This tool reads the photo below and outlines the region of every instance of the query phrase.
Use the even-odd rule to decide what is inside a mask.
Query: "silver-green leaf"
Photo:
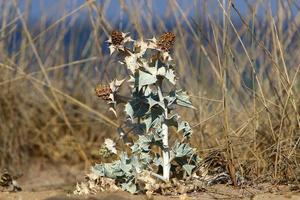
[[[183,169],[184,169],[190,177],[192,175],[192,171],[195,167],[195,165],[185,164],[184,166],[183,164]]]
[[[144,72],[141,70],[139,70],[138,81],[138,87],[140,91],[142,87],[146,85],[150,85],[155,83],[157,80],[156,76],[146,72]]]

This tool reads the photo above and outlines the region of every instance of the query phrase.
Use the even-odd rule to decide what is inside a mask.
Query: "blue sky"
[[[41,16],[45,16],[49,19],[57,19],[86,2],[84,0],[19,0],[19,5],[22,11],[26,3],[31,2],[30,19],[39,20]],[[192,17],[195,13],[195,11],[201,12],[201,2],[205,1],[209,2],[209,11],[215,13],[222,12],[218,4],[218,0],[177,0],[178,3],[183,10],[189,9],[189,12]],[[120,12],[119,0],[96,0],[98,5],[107,6],[107,10],[106,17],[109,19],[113,17],[118,17]],[[137,2],[142,4],[147,1],[151,1],[152,6],[152,10],[159,16],[163,16],[166,7],[171,0],[124,0],[128,3]],[[238,9],[243,13],[247,12],[247,6],[244,0],[234,0],[235,4]],[[276,4],[277,0],[266,0],[265,2],[270,5],[270,6],[274,12],[276,9]],[[84,9],[77,13],[79,15],[79,19],[85,17],[87,13],[87,9]],[[192,6],[194,2],[198,2],[199,8]],[[258,15],[263,15],[264,11],[260,10]],[[251,3],[254,0],[247,0]],[[300,0],[295,0],[297,2],[299,1],[300,6]],[[8,0],[0,0],[1,1],[6,1]]]

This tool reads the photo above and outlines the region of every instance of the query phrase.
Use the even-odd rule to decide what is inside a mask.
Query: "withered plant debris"
[[[18,184],[16,180],[19,177],[17,176],[13,176],[5,169],[0,175],[0,191],[13,192],[18,192],[22,190],[20,186]]]
[[[200,179],[206,182],[207,185],[222,184],[233,184],[228,168],[228,162],[226,158],[221,150],[216,150],[211,152],[206,156],[202,160],[197,167],[197,175],[198,173]],[[239,171],[237,171],[235,175],[237,179],[237,184],[240,186],[246,183],[246,181]]]

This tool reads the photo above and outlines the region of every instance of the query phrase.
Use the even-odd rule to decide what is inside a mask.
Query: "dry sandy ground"
[[[18,181],[23,190],[22,192],[12,193],[0,192],[0,200],[82,200],[141,200],[145,200],[148,198],[144,195],[131,195],[125,192],[109,193],[102,193],[92,196],[75,196],[71,195],[77,181],[82,181],[85,173],[83,167],[77,166],[72,167],[68,166],[55,166],[48,163],[38,162],[38,164],[32,165],[28,171]],[[243,188],[234,188],[230,186],[220,185],[216,185],[207,188],[207,191],[199,193],[192,194],[188,197],[184,196],[175,197],[171,196],[154,196],[153,200],[172,200],[177,199],[186,200],[199,199],[203,200],[224,199],[233,199],[274,200],[279,199],[300,200],[300,190],[291,192],[288,186],[277,186],[265,185]]]
[[[46,190],[42,191],[38,191],[34,192],[29,191],[25,191],[17,193],[0,193],[0,199],[3,200],[145,200],[150,199],[143,195],[131,195],[127,193],[123,192],[113,193],[100,193],[96,195],[90,196],[78,196],[68,195],[65,190]],[[255,194],[247,196],[244,191],[236,189],[234,192],[229,192],[231,191],[230,187],[227,191],[222,186],[218,186],[213,188],[217,191],[210,191],[201,193],[193,194],[189,196],[180,196],[176,197],[168,196],[154,196],[153,200],[172,200],[176,199],[185,200],[199,199],[203,200],[226,199],[235,199],[268,200],[268,199],[273,200],[281,199],[294,200],[300,200],[300,193],[293,193],[289,192],[283,193],[267,193]]]

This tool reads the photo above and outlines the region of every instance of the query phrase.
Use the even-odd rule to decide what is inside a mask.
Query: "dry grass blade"
[[[49,72],[55,70],[61,69],[67,67],[71,67],[72,65],[76,65],[92,61],[98,60],[100,58],[96,57],[93,57],[85,59],[75,61],[68,63],[63,64],[50,67],[48,67],[44,70],[47,72]],[[12,82],[24,79],[26,79],[26,77],[34,75],[43,72],[40,70],[38,71],[32,72],[25,74],[24,75],[13,78],[13,79],[0,82],[0,86],[6,85],[7,84],[11,84]],[[6,67],[4,65],[0,63],[0,66]]]
[[[35,46],[32,38],[27,27],[26,23],[24,19],[21,15],[21,13],[18,7],[16,0],[12,0],[14,4],[21,21],[25,33],[32,49],[38,62],[40,68],[45,78],[47,83],[50,87],[50,90],[61,113],[67,125],[71,131],[71,132],[75,132],[74,131],[72,127],[60,102],[56,95],[53,91],[52,89],[50,80],[46,72],[45,67],[39,55]]]

